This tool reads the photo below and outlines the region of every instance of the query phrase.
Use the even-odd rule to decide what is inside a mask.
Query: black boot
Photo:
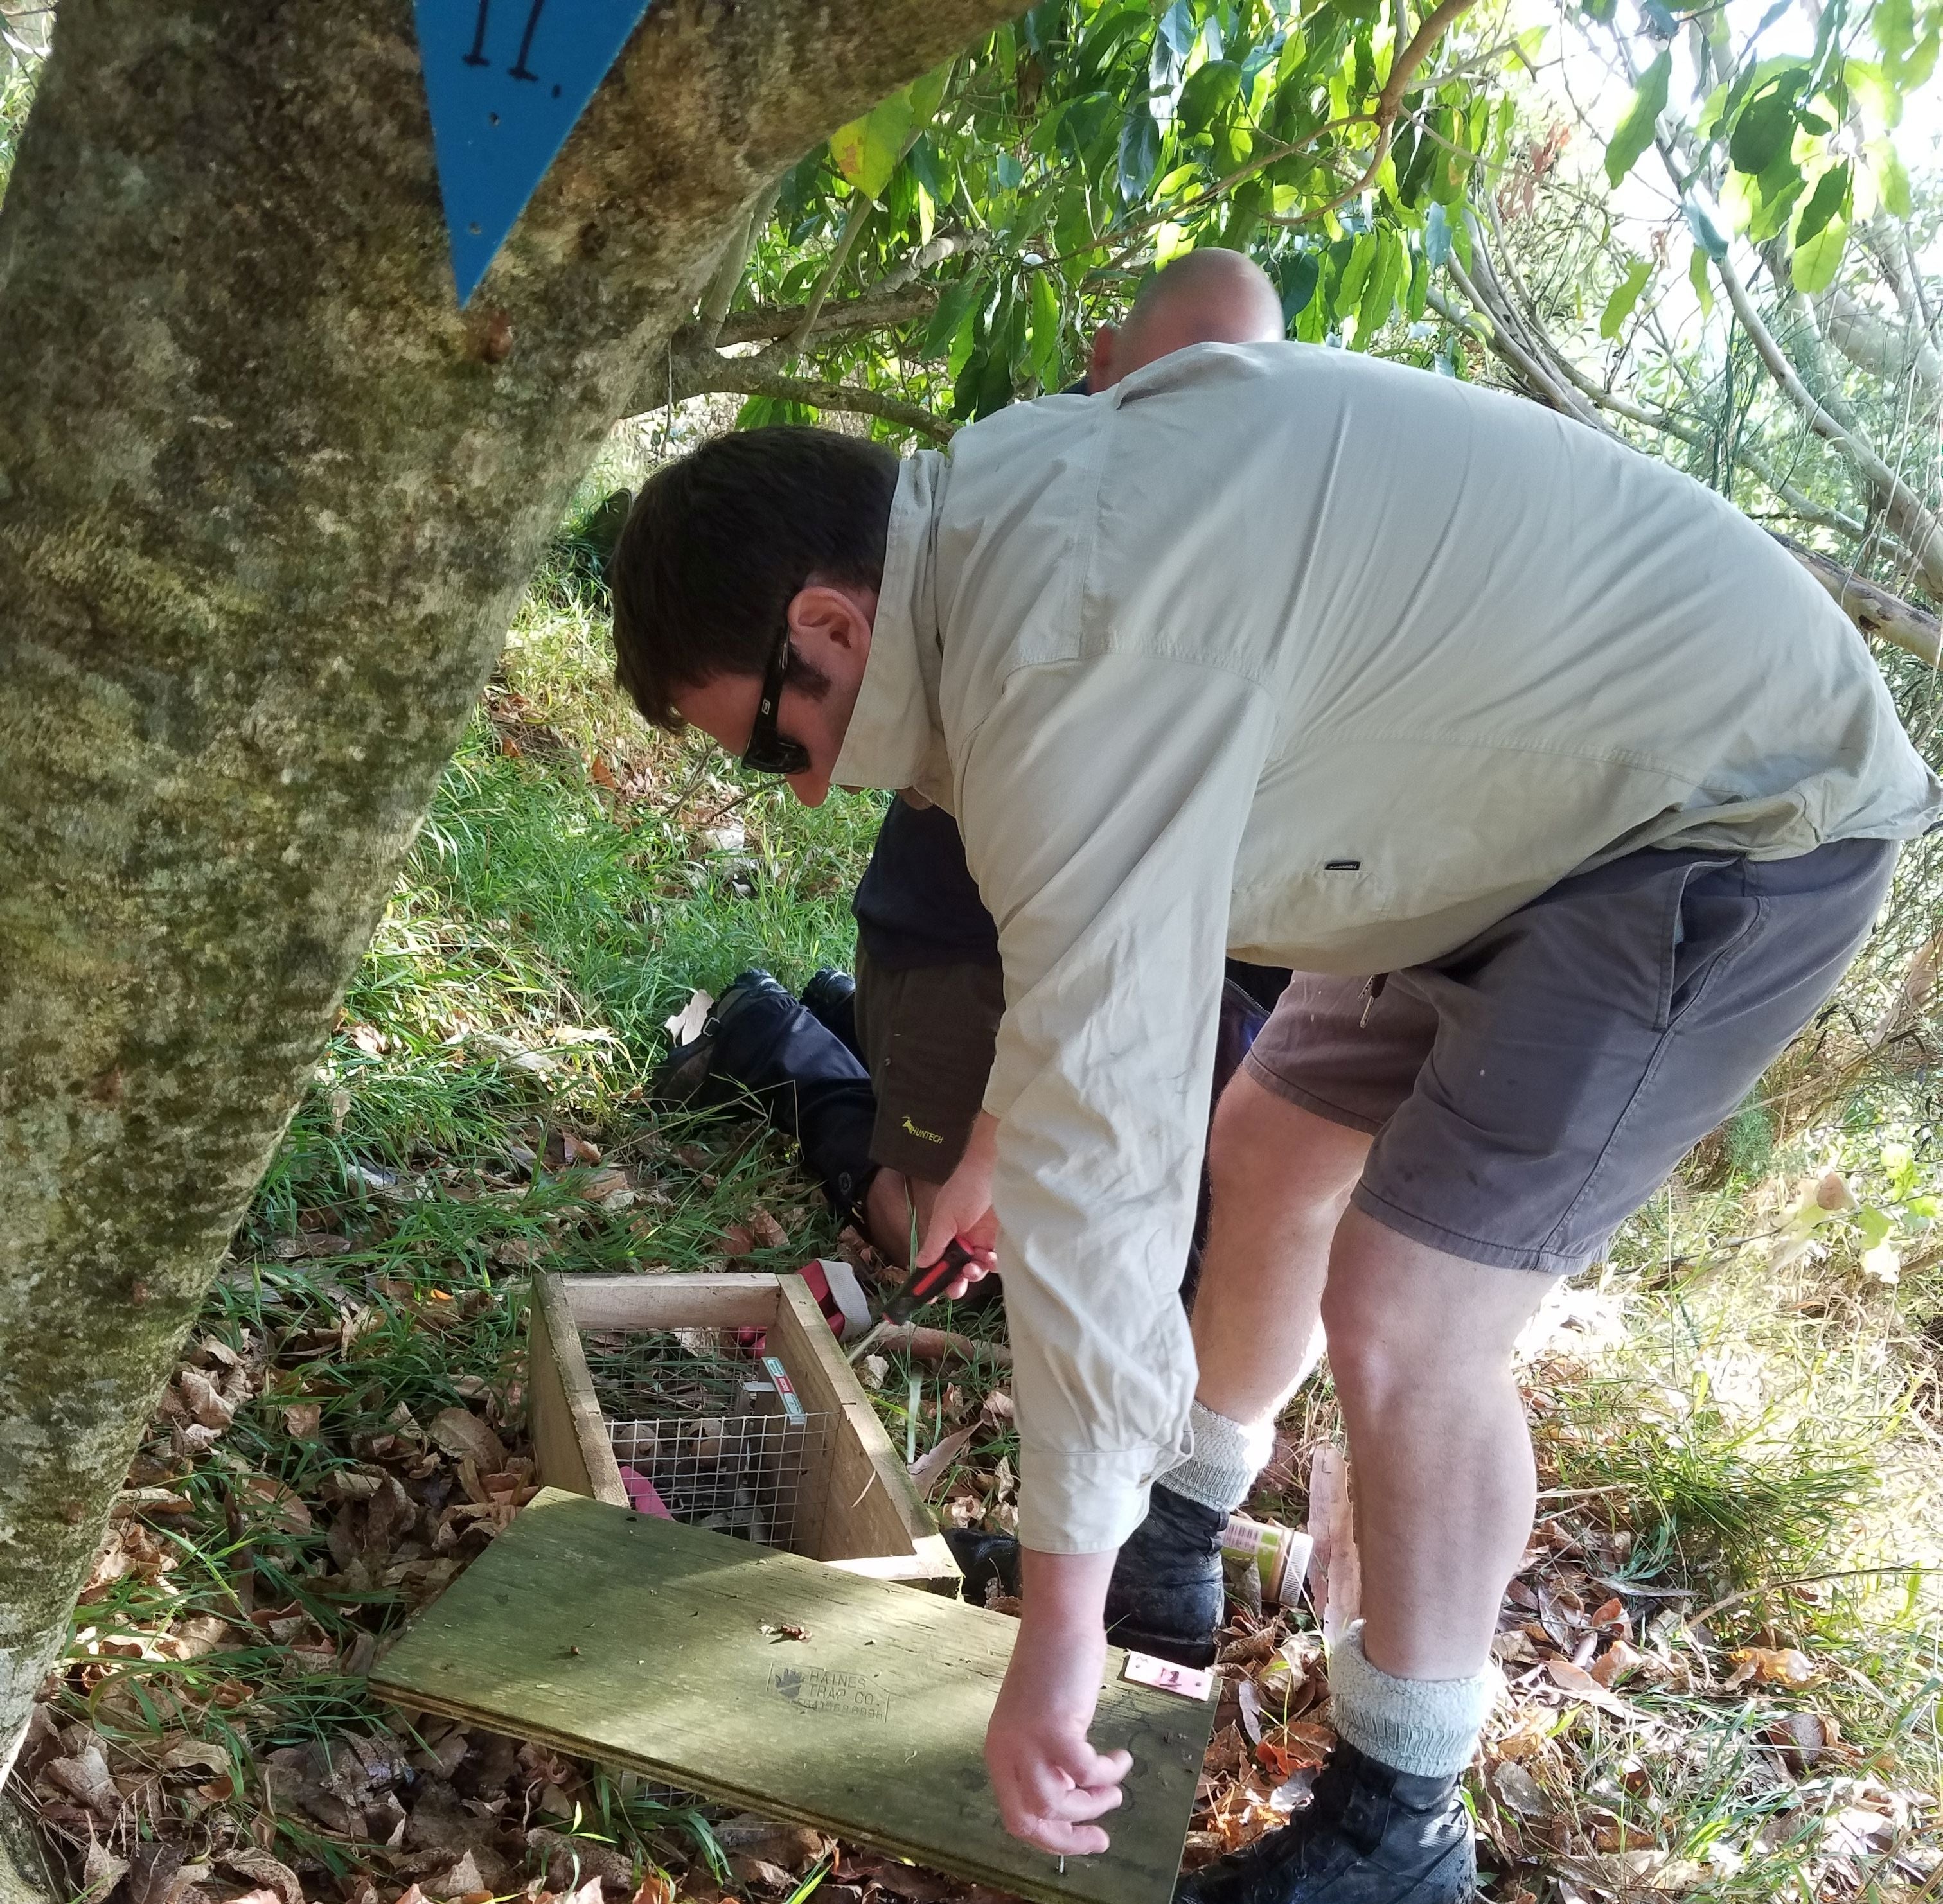
[[[1215,1657],[1214,1636],[1225,1609],[1220,1540],[1229,1516],[1156,1483],[1151,1490],[1149,1515],[1121,1548],[1108,1589],[1105,1612],[1108,1639],[1115,1645],[1199,1668],[1210,1666]]]
[[[966,1603],[982,1608],[987,1605],[993,1588],[1001,1596],[1017,1599],[1021,1593],[1020,1556],[1018,1541],[1009,1535],[990,1534],[974,1528],[946,1528],[942,1535],[962,1574],[962,1597]]]
[[[873,1169],[868,1151],[876,1104],[867,1073],[848,1049],[767,972],[753,969],[738,975],[717,1001],[700,1035],[671,1054],[655,1072],[650,1089],[654,1102],[695,1109],[728,1108],[752,1101],[779,1129],[799,1142],[805,1166],[817,1177],[839,1219],[848,1216],[860,1203]]]
[[[867,1062],[857,1032],[855,1009],[855,980],[848,973],[830,968],[821,968],[815,975],[802,994],[803,1005],[843,1043],[861,1062]]]
[[[1312,1802],[1291,1823],[1269,1834],[1251,1847],[1183,1877],[1175,1893],[1176,1904],[1457,1904],[1475,1893],[1476,1872],[1472,1826],[1461,1795],[1460,1775],[1432,1778],[1399,1772],[1340,1741],[1315,1781]]]

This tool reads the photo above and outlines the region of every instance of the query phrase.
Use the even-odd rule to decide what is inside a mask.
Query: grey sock
[[[1469,1679],[1433,1681],[1403,1679],[1385,1673],[1369,1663],[1362,1650],[1362,1621],[1353,1623],[1330,1654],[1328,1719],[1340,1736],[1364,1755],[1404,1773],[1428,1777],[1453,1777],[1468,1765],[1503,1682],[1494,1666]]]
[[[1160,1476],[1159,1485],[1211,1509],[1231,1513],[1239,1507],[1274,1449],[1274,1431],[1272,1421],[1251,1426],[1239,1422],[1208,1409],[1196,1400],[1189,1412],[1192,1452],[1186,1461]]]

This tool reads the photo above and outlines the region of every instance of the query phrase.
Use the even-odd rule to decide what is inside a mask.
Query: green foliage
[[[1629,111],[1615,133],[1606,150],[1606,170],[1610,183],[1617,187],[1653,140],[1659,115],[1665,109],[1671,66],[1671,54],[1662,51],[1641,79]]]
[[[859,329],[819,353],[824,375],[897,390],[962,422],[1070,381],[1084,362],[1091,331],[1120,315],[1147,268],[1184,250],[1214,244],[1250,251],[1277,281],[1294,335],[1369,345],[1394,323],[1422,317],[1433,274],[1447,262],[1466,196],[1510,149],[1497,76],[1517,61],[1499,47],[1461,78],[1438,78],[1460,58],[1454,44],[1434,51],[1380,161],[1374,113],[1398,41],[1389,8],[1335,0],[1303,13],[1282,0],[1046,0],[910,92],[882,103],[793,169],[754,250],[744,302],[786,309],[806,297],[861,192],[877,203],[829,295],[834,306],[900,272],[921,247],[942,238],[950,252],[917,272],[930,308],[900,330]]]
[[[1652,264],[1647,259],[1635,259],[1607,301],[1599,322],[1599,334],[1607,341],[1616,337],[1636,305],[1652,274]]]

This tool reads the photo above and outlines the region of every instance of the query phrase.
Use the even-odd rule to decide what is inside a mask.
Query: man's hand
[[[981,1111],[976,1118],[964,1157],[935,1197],[914,1260],[919,1265],[932,1264],[955,1237],[973,1258],[971,1266],[943,1292],[953,1299],[962,1296],[969,1285],[992,1272],[996,1265],[996,1221],[991,1206],[991,1191],[996,1156],[997,1119]]]
[[[1120,1785],[1133,1764],[1127,1751],[1098,1753],[1086,1738],[1097,1701],[1106,1648],[1102,1609],[1116,1554],[1062,1555],[1023,1550],[1024,1611],[1008,1672],[986,1736],[985,1758],[1004,1824],[1013,1836],[1060,1855],[1096,1853],[1109,1848],[1108,1834],[1091,1822],[1122,1803]]]

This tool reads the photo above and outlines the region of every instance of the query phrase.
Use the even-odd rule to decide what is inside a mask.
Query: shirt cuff
[[[1021,1546],[1036,1551],[1057,1553],[1093,1553],[1117,1550],[1146,1516],[1150,1488],[1156,1477],[1180,1458],[1177,1452],[1154,1446],[1102,1452],[1062,1452],[1021,1445],[1019,1538]]]

